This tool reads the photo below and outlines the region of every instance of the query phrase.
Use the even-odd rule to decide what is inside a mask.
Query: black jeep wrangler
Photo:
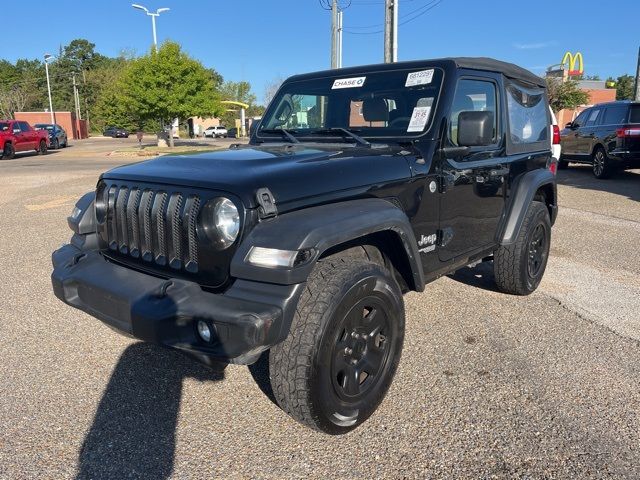
[[[365,421],[377,408],[390,385],[401,356],[405,323],[403,292],[424,290],[426,283],[473,263],[492,260],[499,289],[523,296],[534,291],[542,278],[549,253],[551,228],[557,213],[555,165],[551,155],[550,117],[544,81],[520,67],[491,59],[451,58],[342,69],[295,76],[283,83],[247,146],[235,145],[225,152],[163,157],[114,169],[102,175],[94,192],[81,197],[68,221],[74,233],[70,243],[53,253],[53,290],[61,300],[92,315],[124,334],[180,350],[211,366],[222,363],[253,364],[268,350],[271,387],[280,406],[299,422],[328,433],[345,433]]]

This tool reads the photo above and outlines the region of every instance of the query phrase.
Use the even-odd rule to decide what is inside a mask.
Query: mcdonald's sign
[[[561,65],[568,65],[568,76],[576,76],[584,74],[584,67],[583,58],[581,52],[577,52],[573,54],[568,50],[564,55]],[[578,67],[576,70],[576,63]]]

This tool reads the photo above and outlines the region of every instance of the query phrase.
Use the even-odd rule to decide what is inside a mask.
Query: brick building
[[[75,139],[81,139],[88,138],[87,124],[86,120],[78,120],[73,112],[59,112],[55,111],[55,122],[66,131],[68,138]],[[33,126],[38,123],[47,124],[51,123],[51,116],[50,112],[15,112],[14,116],[16,120],[26,121]]]

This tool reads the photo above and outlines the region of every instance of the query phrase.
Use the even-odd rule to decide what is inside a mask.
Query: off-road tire
[[[4,149],[2,153],[2,158],[5,159],[13,159],[15,156],[15,149],[12,143],[8,142],[6,143],[5,144]]]
[[[534,200],[529,206],[516,242],[510,245],[501,245],[494,255],[494,275],[497,286],[502,292],[519,295],[527,295],[536,290],[544,274],[549,253],[551,234],[551,224],[548,210],[544,203]],[[543,233],[543,244],[539,245],[541,254],[537,263],[530,259],[532,255],[532,247],[540,231],[540,228]],[[535,257],[540,252],[536,248]]]
[[[46,142],[45,140],[41,140],[38,147],[37,151],[38,155],[45,155],[47,152],[47,147]]]
[[[320,260],[314,269],[300,298],[288,337],[269,351],[270,382],[277,402],[283,410],[304,425],[329,434],[343,434],[357,427],[373,413],[382,401],[390,385],[400,360],[404,334],[404,306],[401,291],[391,272],[374,256],[366,254],[360,246],[361,256],[347,251]],[[380,360],[376,372],[370,376],[361,374],[369,368],[366,358],[373,355]],[[385,326],[380,328],[376,336],[367,328],[383,321]],[[346,324],[353,325],[363,323],[358,333]],[[348,382],[348,372],[352,371],[357,382]],[[383,338],[379,345],[369,342],[379,338]],[[341,347],[348,342],[354,349]],[[367,311],[368,302],[374,307]],[[369,314],[377,311],[370,320]],[[361,354],[361,358],[351,358]],[[339,370],[344,363],[344,370]]]
[[[613,169],[605,151],[602,147],[597,147],[594,151],[592,157],[592,170],[595,177],[599,179],[606,179],[610,177],[612,173]]]

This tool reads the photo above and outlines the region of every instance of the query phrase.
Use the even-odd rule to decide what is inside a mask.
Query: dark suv
[[[470,264],[491,260],[499,290],[518,295],[533,293],[543,276],[550,248],[551,227],[557,215],[555,161],[551,154],[550,119],[544,80],[515,65],[484,58],[453,58],[348,68],[295,76],[283,83],[247,145],[234,144],[229,151],[164,157],[116,168],[101,175],[96,190],[80,198],[67,222],[74,233],[70,243],[53,253],[53,289],[58,298],[130,336],[178,349],[209,365],[255,363],[267,350],[271,387],[280,406],[301,423],[332,434],[348,432],[366,420],[382,401],[400,361],[405,329],[404,292],[424,290],[427,283]]]
[[[561,132],[562,155],[559,164],[559,168],[566,168],[569,162],[584,163],[592,165],[594,175],[598,178],[607,178],[616,170],[634,168],[640,168],[640,103],[625,101],[614,102],[599,104],[589,108],[580,113],[573,122],[569,122]]]

